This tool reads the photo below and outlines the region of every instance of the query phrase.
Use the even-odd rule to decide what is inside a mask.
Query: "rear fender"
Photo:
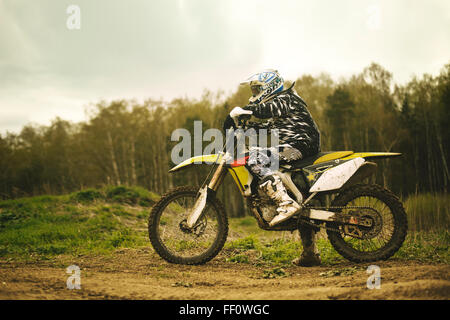
[[[352,153],[352,154],[342,158],[339,160],[348,160],[360,157],[365,159],[370,158],[382,159],[384,158],[397,157],[402,155],[401,153],[381,152],[362,152],[360,153]]]
[[[375,174],[377,170],[377,164],[375,163],[366,161],[360,166],[353,176],[351,176],[349,180],[344,184],[342,188],[344,188],[355,184],[360,182],[366,178],[367,178]]]
[[[365,161],[363,158],[359,157],[357,158],[348,160],[341,164],[330,168],[331,169],[326,169],[323,173],[312,186],[309,191],[310,193],[315,192],[320,192],[333,190],[340,189],[357,171],[362,165]]]

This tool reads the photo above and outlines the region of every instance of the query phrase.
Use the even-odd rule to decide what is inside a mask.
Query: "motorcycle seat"
[[[289,163],[284,164],[280,165],[286,169],[297,169],[306,167],[313,164],[317,164],[338,159],[348,156],[354,153],[353,151],[331,151],[329,152],[321,152],[315,155]]]

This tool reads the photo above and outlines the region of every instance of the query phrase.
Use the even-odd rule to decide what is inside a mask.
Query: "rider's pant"
[[[266,177],[274,175],[278,169],[280,164],[287,163],[298,160],[303,158],[301,151],[287,144],[266,148],[252,147],[249,151],[249,158],[247,164],[247,166],[252,173],[261,181]],[[299,229],[304,251],[304,253],[309,253],[314,254],[318,252],[315,237],[315,232],[313,228],[305,225],[300,228]]]
[[[247,166],[254,175],[261,180],[265,177],[274,175],[278,170],[280,164],[287,163],[297,160],[302,159],[302,152],[299,150],[287,144],[283,144],[275,147],[265,148],[258,147],[254,147],[250,148],[249,153],[249,158],[247,164]]]

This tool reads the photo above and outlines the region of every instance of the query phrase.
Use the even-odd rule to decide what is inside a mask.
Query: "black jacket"
[[[250,126],[256,129],[278,129],[280,144],[288,144],[295,148],[299,149],[302,153],[304,158],[320,152],[320,133],[318,128],[307,108],[307,104],[304,101],[295,91],[292,86],[284,91],[272,95],[258,104],[251,104],[243,108],[253,111],[253,116],[264,121]]]

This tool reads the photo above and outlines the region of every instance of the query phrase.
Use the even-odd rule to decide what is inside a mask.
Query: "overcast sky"
[[[228,93],[235,89],[240,81],[262,68],[277,68],[286,79],[293,80],[306,73],[316,75],[324,71],[336,79],[360,72],[373,61],[393,72],[396,83],[403,84],[414,75],[420,76],[425,73],[438,74],[443,65],[450,62],[450,0],[444,0],[284,0],[95,0],[0,0],[0,134],[9,131],[17,132],[27,123],[49,124],[56,116],[76,122],[86,119],[84,109],[91,103],[118,98],[135,98],[139,101],[150,98],[169,100],[179,96],[199,97],[205,88],[214,91],[221,89]],[[73,26],[75,16],[66,10],[72,4],[80,8],[80,29],[69,29],[66,22]]]

